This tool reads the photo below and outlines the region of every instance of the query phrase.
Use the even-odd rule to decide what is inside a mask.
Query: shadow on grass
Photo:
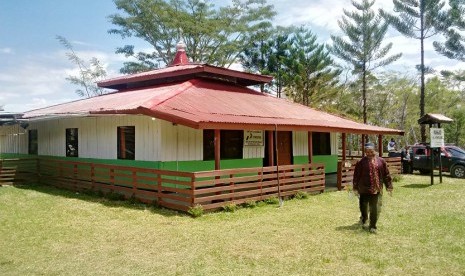
[[[406,188],[410,188],[417,189],[428,188],[432,186],[429,184],[410,184],[402,186],[402,187]]]
[[[362,228],[360,224],[360,223],[357,222],[351,225],[344,226],[340,226],[336,227],[336,230],[339,231],[360,231]]]
[[[178,217],[190,216],[184,213],[173,210],[171,210],[153,205],[146,204],[138,202],[133,202],[129,200],[114,200],[104,197],[100,196],[95,193],[76,192],[57,188],[51,186],[36,184],[24,184],[22,185],[15,185],[16,188],[28,190],[32,190],[37,192],[44,193],[54,196],[82,200],[89,202],[101,204],[108,207],[117,208],[125,208],[135,210],[148,210],[155,214],[162,215],[167,217],[180,216]]]

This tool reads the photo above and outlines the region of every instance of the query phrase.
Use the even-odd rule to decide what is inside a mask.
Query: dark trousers
[[[368,212],[369,214],[369,218],[370,228],[372,228],[377,229],[376,224],[378,220],[380,212],[381,212],[381,194],[380,193],[376,194],[360,194],[359,205],[361,213],[361,219],[364,224],[368,219]]]
[[[408,174],[412,173],[411,170],[410,162],[408,161],[402,161],[402,173],[404,174]]]

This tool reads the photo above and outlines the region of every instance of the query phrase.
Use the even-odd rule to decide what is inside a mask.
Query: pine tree
[[[256,36],[253,40],[251,47],[245,48],[240,57],[242,66],[249,72],[265,74],[273,76],[275,78],[270,83],[262,86],[262,92],[266,92],[274,94],[279,98],[281,98],[282,89],[285,85],[287,67],[286,66],[287,60],[289,60],[290,52],[292,45],[291,41],[293,29],[280,27],[268,30],[265,30]]]
[[[285,76],[287,85],[286,90],[286,94],[296,102],[309,106],[321,108],[325,107],[327,103],[331,103],[337,91],[335,88],[338,84],[338,77],[341,72],[334,67],[334,62],[324,44],[317,43],[317,37],[308,29],[302,27],[295,30],[292,40],[292,47],[290,50],[290,56],[287,62],[287,73]]]
[[[421,77],[420,94],[420,117],[425,114],[425,74],[427,70],[424,63],[424,41],[429,38],[437,34],[445,28],[444,24],[447,23],[447,15],[443,10],[445,3],[441,0],[393,0],[394,6],[394,11],[399,14],[397,16],[381,10],[380,12],[383,17],[402,34],[407,37],[420,40],[420,58],[421,62],[419,68]],[[422,142],[426,142],[426,138],[425,125],[421,125],[421,138]]]
[[[363,122],[367,123],[367,95],[368,86],[367,77],[377,68],[390,64],[400,58],[402,54],[396,54],[391,56],[387,56],[392,47],[392,43],[382,46],[383,40],[388,29],[388,24],[380,15],[375,13],[372,9],[375,1],[363,0],[361,2],[351,1],[357,11],[351,12],[344,9],[344,17],[338,21],[339,26],[344,34],[348,37],[348,40],[339,36],[331,36],[333,43],[329,50],[335,55],[351,65],[353,73],[360,76],[362,86]]]
[[[448,16],[447,20],[448,25],[444,32],[446,39],[445,43],[436,42],[438,41],[433,42],[436,51],[451,59],[457,59],[455,60],[465,61],[465,35],[462,34],[465,30],[465,0],[449,0],[450,9],[447,14]]]

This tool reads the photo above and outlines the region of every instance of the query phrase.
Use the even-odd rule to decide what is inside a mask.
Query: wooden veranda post
[[[268,166],[274,166],[274,138],[273,131],[267,131],[268,139],[268,147],[267,149],[268,153]]]
[[[380,135],[382,134],[378,135],[378,148],[379,156],[382,157],[383,155],[383,146],[382,139],[382,135]]]
[[[364,134],[360,135],[362,136],[361,142],[362,150],[362,157],[365,156],[365,142],[366,144],[365,136]]]
[[[342,133],[342,161],[344,162],[346,159],[346,133]]]
[[[214,132],[214,146],[215,154],[214,152],[215,160],[215,170],[220,170],[220,139],[221,137],[220,133],[221,133],[219,129],[215,129]]]
[[[312,133],[310,130],[308,133],[308,163],[312,163],[313,161],[313,144]]]

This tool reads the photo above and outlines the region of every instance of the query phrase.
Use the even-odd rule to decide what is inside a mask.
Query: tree
[[[170,65],[175,53],[175,46],[179,40],[183,39],[187,47],[188,56],[195,62],[207,63],[220,66],[229,66],[236,61],[241,51],[251,45],[253,36],[260,30],[271,27],[271,21],[275,14],[273,6],[266,4],[266,0],[233,0],[229,6],[216,8],[207,0],[114,0],[117,8],[125,14],[114,14],[109,16],[110,20],[117,28],[111,29],[109,33],[121,35],[123,39],[129,37],[137,37],[144,40],[154,47],[154,51],[150,53],[139,52],[135,53],[133,45],[128,45],[118,48],[116,52],[135,58],[138,62],[126,62],[121,70],[122,73],[131,73],[156,68],[159,61]]]
[[[251,46],[244,49],[240,56],[241,63],[245,70],[255,73],[259,73],[273,76],[274,78],[271,82],[261,87],[262,92],[267,92],[276,94],[277,97],[280,98],[285,83],[287,71],[286,64],[289,60],[292,43],[291,39],[292,37],[293,28],[284,28],[279,26],[271,30],[265,30],[259,34],[254,38]]]
[[[426,84],[427,89],[426,92],[426,100],[430,113],[443,113],[448,117],[454,119],[452,123],[444,125],[445,131],[445,138],[446,142],[451,142],[457,145],[463,146],[465,141],[465,133],[463,128],[465,125],[465,106],[463,106],[463,92],[447,87],[448,82],[441,81],[437,76],[428,80]]]
[[[102,88],[97,86],[96,82],[100,81],[106,77],[106,71],[99,60],[93,56],[87,63],[77,55],[71,43],[67,39],[62,36],[56,36],[56,38],[69,52],[66,53],[66,55],[70,61],[78,67],[79,71],[79,76],[75,76],[69,75],[66,79],[71,83],[78,86],[82,87],[82,89],[77,89],[75,92],[81,97],[85,97],[89,98],[95,96],[104,94],[106,91]]]
[[[436,42],[438,41],[433,42],[436,51],[451,59],[456,59],[461,61],[465,61],[465,36],[461,32],[465,31],[465,19],[463,16],[465,13],[465,0],[449,0],[450,9],[447,14],[448,16],[448,25],[444,32],[446,39],[445,43]]]
[[[341,71],[334,68],[332,59],[329,52],[324,45],[316,43],[317,37],[311,31],[302,27],[296,30],[292,38],[292,46],[290,50],[290,55],[287,61],[287,75],[283,76],[287,79],[286,95],[295,101],[308,106],[323,108],[325,104],[331,102],[338,90],[334,88],[338,85],[338,76]]]
[[[465,106],[459,106],[447,115],[454,120],[449,124],[445,124],[445,140],[463,148],[465,147]]]
[[[348,42],[345,38],[333,35],[331,36],[333,43],[330,50],[334,55],[351,64],[354,74],[359,75],[362,81],[363,123],[367,123],[367,76],[371,74],[376,68],[387,65],[400,58],[401,54],[387,56],[392,47],[392,43],[382,46],[383,40],[388,29],[388,25],[379,14],[377,15],[373,12],[372,7],[375,1],[363,0],[360,2],[352,1],[352,5],[355,7],[356,11],[350,12],[344,9],[344,17],[338,21],[339,26],[348,39]]]
[[[412,38],[420,40],[420,59],[421,63],[419,67],[421,77],[420,94],[420,117],[425,114],[425,76],[426,68],[424,62],[424,41],[429,38],[435,35],[444,29],[444,25],[447,21],[447,16],[443,9],[445,3],[441,0],[393,0],[394,6],[394,11],[399,14],[396,16],[380,10],[381,15],[398,31],[406,37]],[[426,138],[425,125],[421,125],[421,138],[422,142],[426,142]]]
[[[245,49],[241,57],[242,65],[249,71],[272,75],[275,79],[264,89],[274,91],[279,98],[283,90],[287,96],[295,101],[308,106],[322,106],[324,101],[330,102],[334,93],[338,92],[335,88],[338,82],[337,76],[341,72],[333,67],[333,61],[330,56],[324,45],[321,45],[316,42],[317,38],[311,31],[303,27],[297,28],[287,28],[277,27],[270,37],[263,40],[256,40],[253,47]]]

